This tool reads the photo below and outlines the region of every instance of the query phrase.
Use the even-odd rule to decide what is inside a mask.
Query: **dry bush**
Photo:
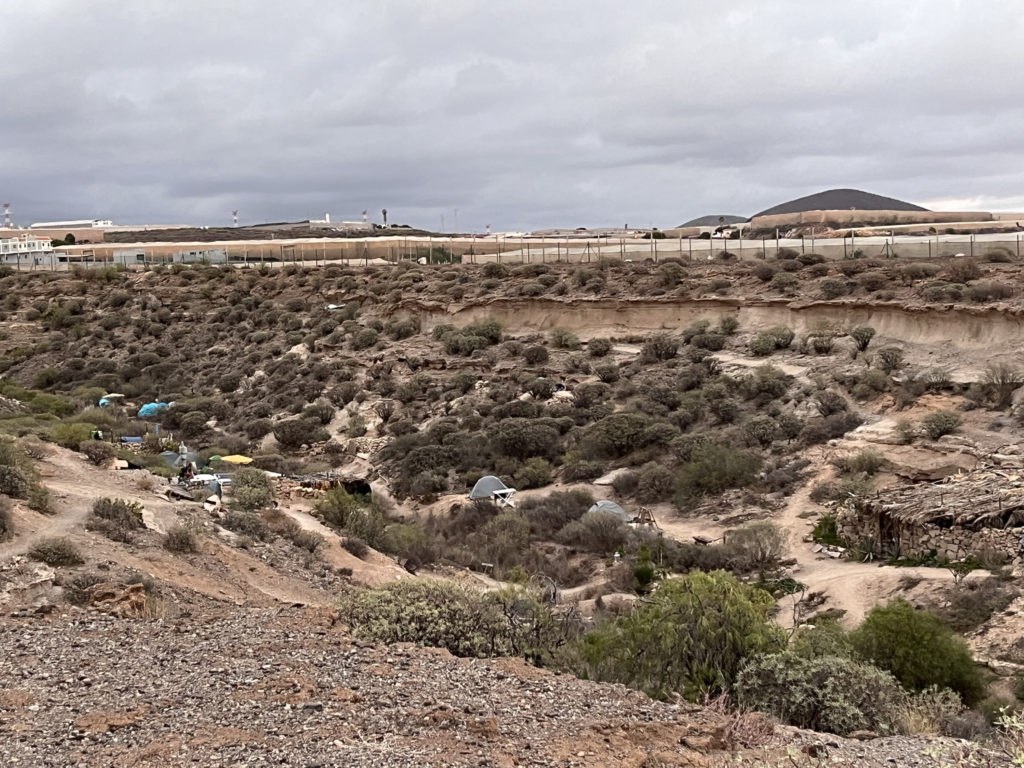
[[[951,261],[947,267],[945,273],[948,278],[954,282],[959,283],[965,283],[979,278],[983,275],[983,271],[975,261],[969,258],[962,258]]]
[[[27,553],[30,558],[40,561],[53,567],[65,567],[81,565],[85,562],[84,558],[78,548],[69,538],[46,538],[36,543]]]
[[[181,554],[184,553],[195,553],[199,550],[197,537],[194,532],[184,525],[176,524],[169,529],[164,539],[163,545],[168,551]]]
[[[0,497],[0,541],[10,538],[14,535],[14,527],[10,502],[6,499]]]

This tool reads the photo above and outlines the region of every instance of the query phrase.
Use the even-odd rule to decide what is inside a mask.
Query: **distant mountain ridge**
[[[928,209],[904,201],[854,189],[831,189],[785,202],[764,210],[754,215],[759,216],[787,214],[821,210],[851,210],[927,211]]]

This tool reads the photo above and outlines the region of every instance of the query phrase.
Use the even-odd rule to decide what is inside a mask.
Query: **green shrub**
[[[273,538],[273,533],[259,514],[253,512],[229,511],[224,517],[222,523],[224,528],[235,533],[253,540],[268,541]]]
[[[951,261],[947,267],[946,274],[953,283],[965,283],[979,278],[984,274],[979,265],[973,260],[968,258],[962,258]]]
[[[15,529],[10,502],[6,499],[0,498],[0,541],[10,538],[14,535]]]
[[[87,524],[88,529],[96,531],[112,540],[127,543],[131,542],[133,533],[145,527],[142,516],[142,508],[139,504],[122,499],[101,498],[95,501],[91,511],[91,516]]]
[[[951,434],[957,430],[963,418],[955,411],[941,410],[929,414],[923,418],[920,424],[921,430],[929,439],[936,440],[943,436]]]
[[[845,546],[845,542],[839,536],[837,524],[837,518],[835,513],[831,513],[820,516],[812,532],[813,539],[819,543],[834,546]]]
[[[741,707],[755,709],[777,718],[782,722],[796,727],[845,735],[858,730],[870,730],[882,734],[893,733],[899,712],[907,697],[894,677],[869,664],[833,656],[805,658],[789,651],[783,653],[758,657],[747,662],[739,673],[736,684],[737,701]]]
[[[985,687],[980,673],[975,665],[968,644],[959,637],[933,612],[917,610],[904,599],[895,599],[886,605],[873,608],[858,628],[851,633],[850,638],[857,653],[880,668],[891,672],[907,690],[923,691],[933,686],[949,688],[959,694],[966,704],[970,705],[982,700]]]
[[[761,357],[765,357],[770,355],[775,352],[777,348],[775,338],[769,333],[763,332],[756,335],[749,343],[749,350],[754,356]]]
[[[75,544],[69,538],[46,538],[36,543],[27,553],[30,558],[44,563],[53,567],[65,567],[81,565],[86,561]]]
[[[862,449],[858,453],[838,458],[833,461],[833,465],[841,472],[845,474],[865,474],[870,476],[876,474],[886,462],[885,457],[879,452],[873,449]]]
[[[780,560],[786,555],[788,537],[787,533],[777,526],[768,522],[754,522],[739,528],[727,531],[724,536],[723,544],[733,570],[740,572],[754,572],[777,568]]]
[[[515,487],[522,489],[538,488],[550,484],[552,480],[552,470],[550,462],[540,457],[535,457],[526,461],[516,472],[514,476]]]
[[[198,541],[194,532],[186,526],[180,524],[176,524],[167,531],[163,543],[164,548],[171,552],[181,554],[198,552]]]
[[[689,460],[681,467],[676,480],[676,504],[683,507],[691,497],[706,494],[716,494],[730,488],[743,487],[753,482],[761,466],[761,458],[754,452],[725,446],[715,443],[707,443],[694,449]]]
[[[641,349],[641,358],[646,361],[651,362],[669,360],[677,355],[679,344],[678,340],[666,334],[655,334],[646,338]]]
[[[367,349],[375,345],[379,338],[377,331],[370,328],[363,328],[352,336],[350,343],[353,350],[358,351]]]
[[[244,512],[253,512],[268,507],[274,498],[274,483],[268,474],[260,469],[246,467],[237,471],[232,478],[231,498],[233,506]]]
[[[549,353],[546,347],[539,345],[532,345],[523,349],[523,356],[526,362],[532,365],[539,365],[548,362],[549,358]]]
[[[559,532],[558,539],[565,544],[579,547],[600,554],[609,554],[623,545],[629,537],[630,531],[625,521],[619,516],[613,513],[601,510],[586,511],[579,519],[569,523]]]
[[[596,338],[587,342],[587,349],[589,354],[593,357],[605,357],[611,352],[613,346],[611,340],[604,338]]]
[[[767,593],[739,582],[735,577],[721,570],[709,573],[694,572],[677,579],[664,580],[654,593],[627,615],[588,633],[577,647],[575,656],[570,663],[579,676],[594,680],[621,683],[644,691],[654,698],[665,699],[677,692],[691,701],[702,701],[731,689],[744,661],[760,654],[781,651],[785,644],[785,633],[770,620],[775,603]]]
[[[502,340],[503,334],[502,325],[496,320],[488,319],[473,322],[467,325],[462,329],[465,334],[483,338],[487,341],[489,345],[497,344]]]
[[[937,612],[942,619],[954,630],[962,634],[970,632],[980,627],[994,615],[1007,609],[1016,597],[1016,589],[999,578],[990,577],[982,579],[973,579],[962,582],[954,589],[943,593],[944,600]]]
[[[540,539],[550,539],[570,522],[580,519],[594,503],[594,497],[585,491],[577,489],[570,491],[558,491],[550,493],[546,496],[525,498],[519,505],[519,509],[530,523],[534,536]]]
[[[637,487],[635,493],[636,500],[642,504],[653,504],[671,499],[675,483],[675,477],[669,468],[658,462],[649,462],[643,465],[637,474]],[[667,441],[657,443],[664,445]]]
[[[766,331],[774,338],[778,349],[788,348],[791,344],[795,337],[794,331],[786,326],[773,326]]]
[[[571,331],[565,328],[556,328],[550,332],[549,336],[553,345],[557,348],[574,350],[580,348],[581,343],[578,337]]]
[[[777,272],[776,267],[766,262],[759,262],[753,268],[752,272],[761,282],[769,282]]]
[[[823,280],[820,284],[820,287],[823,298],[830,300],[838,298],[847,294],[848,290],[847,284],[841,280],[832,278]]]
[[[866,326],[858,326],[849,331],[849,334],[854,340],[858,350],[862,352],[866,350],[876,333],[874,328]]]
[[[996,362],[986,366],[983,377],[982,383],[987,399],[998,408],[1005,408],[1011,405],[1014,391],[1024,384],[1024,376],[1018,368],[1006,362]]]
[[[641,445],[645,431],[650,423],[648,418],[640,414],[625,412],[611,414],[595,423],[584,432],[580,442],[582,453],[586,458],[601,459],[619,458],[630,453]]]
[[[428,535],[420,526],[403,523],[393,523],[387,527],[382,538],[381,549],[399,560],[407,569],[413,572],[423,565],[428,565],[436,561],[440,553],[440,543],[435,537]]]
[[[612,361],[608,363],[594,366],[593,371],[603,383],[610,384],[617,382],[620,377],[620,370],[618,365]]]
[[[481,657],[521,656],[538,661],[545,659],[568,638],[567,628],[554,618],[549,610],[524,593],[511,591],[480,593],[449,582],[420,580],[405,580],[374,589],[361,590],[348,594],[340,607],[342,619],[358,638],[378,644],[405,642],[446,649],[455,656]]]
[[[534,457],[550,457],[556,455],[560,439],[559,430],[550,424],[527,418],[507,418],[500,422],[493,432],[494,445],[502,454],[523,460]]]
[[[87,440],[79,444],[78,451],[85,455],[90,462],[97,466],[102,466],[109,463],[116,456],[116,450],[112,444],[98,440]]]
[[[18,466],[0,465],[0,493],[19,499],[27,499],[32,491],[34,484],[32,479],[24,469]]]
[[[774,273],[769,283],[770,287],[781,292],[789,292],[795,290],[799,284],[799,280],[795,275],[785,271]]]
[[[344,549],[354,556],[360,559],[364,559],[369,554],[370,548],[364,540],[353,536],[348,536],[343,539],[342,544]]]
[[[875,355],[875,360],[878,367],[889,375],[902,366],[903,362],[903,354],[902,350],[896,347],[886,347],[879,350]]]
[[[358,500],[343,487],[339,486],[328,490],[319,496],[314,503],[314,509],[317,514],[326,524],[338,528],[345,528],[350,517],[363,507]]]
[[[51,431],[50,436],[51,441],[65,448],[77,450],[80,444],[91,439],[91,435],[97,429],[95,424],[81,422],[57,424]]]
[[[305,417],[280,421],[273,426],[273,434],[278,443],[283,447],[290,450],[294,450],[305,444],[310,445],[328,440],[330,436],[323,428],[317,419]]]

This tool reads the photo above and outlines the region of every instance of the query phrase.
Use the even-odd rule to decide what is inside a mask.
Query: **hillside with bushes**
[[[0,284],[0,598],[10,609],[0,631],[13,648],[19,628],[49,625],[70,637],[89,616],[104,616],[104,633],[124,622],[172,624],[211,643],[206,672],[258,613],[286,605],[324,621],[322,631],[339,637],[389,676],[411,664],[429,678],[429,656],[407,644],[436,648],[456,658],[516,658],[511,679],[572,673],[571,698],[618,683],[636,691],[610,729],[644,721],[651,734],[642,746],[584,734],[578,751],[551,735],[543,745],[547,759],[632,760],[634,765],[673,765],[693,759],[783,759],[790,744],[834,744],[837,758],[857,750],[839,737],[862,736],[866,759],[886,760],[963,747],[956,759],[1000,766],[1021,748],[1024,654],[1019,641],[1021,561],[1002,552],[905,554],[843,537],[842,515],[854,500],[984,467],[996,480],[1024,468],[1019,399],[1022,383],[1019,267],[1009,253],[935,261],[849,259],[832,263],[812,253],[785,251],[754,261],[628,263],[281,268],[3,273]],[[268,669],[261,698],[307,708],[315,719],[365,695],[344,682],[344,664],[328,682],[294,669],[277,681]],[[466,745],[492,731],[515,743],[524,721],[495,693],[479,711],[451,726]],[[262,722],[252,733],[218,734],[201,753],[238,761],[246,744],[265,743],[272,726]],[[123,761],[168,746],[151,734],[126,746],[105,735],[96,742]],[[293,646],[320,654],[324,635],[308,635],[296,625],[268,623],[267,640],[285,631]],[[516,491],[512,501],[468,499],[478,479],[494,475]],[[433,726],[409,735],[409,755],[450,717],[420,701]],[[108,708],[148,733],[156,721],[118,698]],[[41,694],[30,686],[1,703],[23,718]],[[190,485],[175,463],[181,455],[212,481]],[[445,655],[438,665],[459,680],[472,668]],[[49,712],[45,726],[53,739],[64,720]],[[695,723],[690,737],[675,733],[679,718]],[[319,739],[302,737],[314,756],[324,756]]]

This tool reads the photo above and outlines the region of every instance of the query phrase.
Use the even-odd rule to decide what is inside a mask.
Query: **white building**
[[[50,264],[54,253],[50,238],[22,233],[14,234],[15,230],[0,230],[0,264],[34,266]]]
[[[104,228],[113,226],[112,220],[73,220],[71,221],[43,222],[34,223],[30,225],[30,229],[56,229],[61,228],[65,229],[86,228]]]

